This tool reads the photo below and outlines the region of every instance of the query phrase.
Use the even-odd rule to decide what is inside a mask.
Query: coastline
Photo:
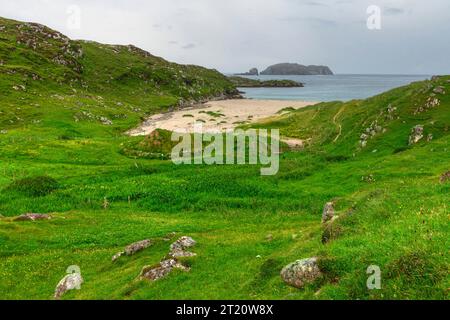
[[[203,124],[203,132],[208,133],[214,133],[230,131],[240,125],[257,122],[270,117],[281,114],[283,109],[290,108],[298,109],[319,103],[317,102],[286,100],[266,100],[244,99],[228,99],[224,100],[215,100],[189,107],[164,113],[155,114],[147,119],[138,127],[129,131],[128,134],[132,136],[140,136],[149,134],[157,129],[161,129],[183,133],[192,133],[194,130],[194,123],[199,122]]]

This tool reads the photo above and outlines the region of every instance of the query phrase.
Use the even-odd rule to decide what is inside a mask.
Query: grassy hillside
[[[0,285],[3,299],[51,299],[56,285],[70,265],[79,265],[85,281],[81,289],[67,293],[63,299],[411,299],[448,299],[449,277],[449,206],[450,182],[439,179],[450,167],[450,76],[405,86],[366,100],[325,103],[289,113],[255,126],[281,128],[282,135],[309,141],[304,151],[282,153],[279,175],[264,178],[256,166],[176,166],[166,160],[149,158],[145,152],[167,152],[162,148],[149,149],[148,138],[130,138],[123,133],[140,122],[145,115],[190,100],[232,92],[234,87],[219,73],[197,67],[172,64],[132,47],[118,47],[44,37],[30,25],[2,19],[0,24],[0,209]],[[198,257],[189,258],[190,272],[174,271],[167,278],[154,282],[136,280],[142,266],[156,264],[167,252],[170,243],[163,239],[172,232],[193,237],[199,243],[193,250]],[[282,267],[295,259],[319,256],[324,277],[303,289],[288,287],[278,276]],[[148,238],[156,242],[153,246],[131,257],[124,257],[112,264],[111,257],[132,242]],[[320,224],[323,204],[334,199],[339,216],[330,231]],[[366,286],[368,265],[379,265],[382,271],[382,289],[369,291]],[[15,222],[12,218],[26,212],[51,213],[54,219],[34,222]],[[417,144],[408,145],[411,128],[423,124],[424,136]],[[144,154],[124,152],[130,146],[144,149]],[[55,52],[68,63],[54,63]],[[30,37],[37,41],[26,44]]]
[[[47,129],[65,125],[69,131],[75,121],[78,127],[103,127],[110,124],[113,131],[119,132],[134,125],[145,115],[194,101],[236,94],[234,86],[225,76],[216,71],[196,66],[186,66],[168,62],[133,46],[115,46],[83,41],[73,41],[58,32],[41,25],[30,23],[24,23],[0,18],[0,89],[2,93],[1,116],[0,125],[4,130],[27,125],[35,126],[38,121]]]
[[[266,81],[237,76],[228,77],[232,83],[237,87],[245,88],[272,87],[303,87],[303,84],[292,80],[264,80]]]

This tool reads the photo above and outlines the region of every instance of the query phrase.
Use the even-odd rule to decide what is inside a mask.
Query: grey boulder
[[[317,263],[318,258],[314,257],[295,261],[283,268],[281,272],[281,276],[284,282],[291,286],[298,288],[302,288],[307,284],[312,283],[318,278],[322,275],[322,274]]]

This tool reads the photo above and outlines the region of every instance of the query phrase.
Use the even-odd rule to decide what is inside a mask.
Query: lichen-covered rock
[[[371,123],[369,127],[365,128],[364,133],[361,134],[359,143],[362,148],[364,148],[367,146],[368,140],[372,139],[374,137],[378,134],[385,132],[385,129],[380,125],[379,124],[378,120],[376,120]],[[393,110],[392,112],[397,110],[390,105],[389,104],[388,109],[389,110]],[[388,115],[389,113],[389,111],[388,110]]]
[[[111,120],[103,116],[102,115],[99,119],[102,124],[107,125],[111,125],[114,123]]]
[[[152,244],[151,240],[147,239],[145,240],[144,240],[131,244],[125,248],[125,254],[128,255],[132,255],[139,251],[140,251],[147,248],[152,245]]]
[[[124,250],[124,251],[118,253],[113,256],[112,259],[113,262],[120,258],[121,256],[125,255],[130,256],[138,252],[147,248],[152,245],[152,244],[151,240],[147,239],[145,240],[139,241],[131,244],[127,246]]]
[[[425,103],[425,105],[422,105],[416,108],[416,109],[414,112],[415,115],[425,112],[433,108],[440,106],[441,102],[438,98],[435,97],[435,94],[431,94],[427,99]]]
[[[434,88],[433,92],[437,94],[445,94],[445,88],[442,86],[437,86],[439,87]]]
[[[175,259],[168,259],[160,262],[158,266],[146,266],[142,269],[140,277],[143,278],[154,281],[162,278],[166,276],[174,269],[179,269],[185,271],[189,271],[190,269],[180,263]]]
[[[422,125],[418,125],[414,127],[413,126],[409,139],[409,145],[412,145],[418,143],[424,136],[424,128]]]
[[[190,237],[186,236],[184,236],[180,238],[170,246],[171,251],[178,250],[184,250],[184,249],[192,247],[196,245],[196,241]]]
[[[51,216],[47,214],[29,213],[25,213],[27,214],[23,214],[15,218],[14,221],[30,221],[43,220],[47,220],[51,219]]]
[[[324,223],[331,220],[334,216],[335,215],[334,202],[330,202],[326,203],[323,209],[322,216],[322,223]]]
[[[318,266],[316,257],[314,257],[295,261],[283,268],[281,272],[281,276],[284,282],[292,286],[298,288],[303,288],[306,284],[311,283],[321,276],[321,272]]]
[[[84,281],[80,273],[73,273],[65,276],[58,284],[55,290],[54,298],[56,299],[60,299],[62,295],[66,292],[70,290],[79,289],[81,288],[81,285]]]
[[[198,254],[188,251],[182,250],[178,250],[176,251],[172,251],[168,254],[172,257],[175,258],[189,257],[193,257],[197,255]]]
[[[196,245],[196,241],[190,237],[184,236],[183,236],[171,245],[169,254],[170,256],[175,258],[184,257],[191,257],[196,255],[196,254],[185,250]]]

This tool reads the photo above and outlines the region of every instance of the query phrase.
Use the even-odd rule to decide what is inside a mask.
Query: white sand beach
[[[293,101],[283,100],[265,100],[238,99],[232,100],[211,101],[197,106],[171,112],[163,113],[154,115],[149,118],[139,127],[130,131],[129,134],[133,136],[145,135],[150,133],[157,129],[163,129],[181,133],[194,132],[194,123],[199,122],[203,125],[202,131],[206,133],[214,133],[228,131],[233,129],[237,126],[248,123],[257,122],[263,119],[279,114],[283,109],[291,107],[297,109],[316,104],[316,102]]]

